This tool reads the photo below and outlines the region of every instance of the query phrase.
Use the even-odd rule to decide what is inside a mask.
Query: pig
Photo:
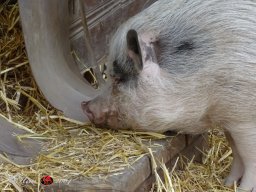
[[[214,125],[223,128],[233,152],[233,161],[230,173],[223,183],[228,186],[232,186],[235,181],[240,183],[240,189],[256,192],[256,45],[256,0],[250,0],[163,0],[159,0],[149,7],[128,20],[118,28],[110,43],[107,71],[108,77],[106,87],[99,96],[90,101],[82,102],[82,109],[92,123],[99,127],[106,127],[116,129],[129,129],[158,132],[177,131],[182,133],[197,134],[205,132]]]

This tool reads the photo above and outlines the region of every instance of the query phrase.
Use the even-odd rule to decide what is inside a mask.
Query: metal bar
[[[91,66],[94,70],[95,75],[97,80],[98,87],[102,87],[100,86],[105,83],[103,77],[103,75],[101,74],[99,66],[97,64],[96,58],[93,50],[91,44],[92,46],[91,36],[89,30],[87,21],[85,8],[84,5],[83,0],[79,0],[81,11],[81,15],[82,23],[84,31],[85,39],[84,37],[85,41],[86,49],[88,50],[89,54],[89,60],[90,68]]]

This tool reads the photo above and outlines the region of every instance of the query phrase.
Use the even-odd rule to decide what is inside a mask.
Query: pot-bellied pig
[[[224,129],[233,151],[234,157],[231,172],[225,181],[226,185],[230,186],[241,179],[240,188],[247,190],[256,190],[256,0],[160,0],[155,3],[120,26],[110,43],[108,66],[109,81],[107,87],[101,95],[90,101],[83,102],[82,107],[89,119],[98,126],[116,129],[128,129],[162,132],[173,130],[185,133],[197,134],[207,131],[212,125],[216,125]]]

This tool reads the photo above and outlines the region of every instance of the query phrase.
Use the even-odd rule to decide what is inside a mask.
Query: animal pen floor
[[[124,131],[101,130],[64,117],[46,101],[37,87],[32,75],[27,58],[19,20],[18,5],[0,5],[0,60],[1,64],[0,99],[0,111],[1,115],[16,123],[21,127],[30,129],[32,133],[23,137],[34,137],[45,143],[43,151],[30,166],[20,166],[10,162],[0,163],[0,191],[44,191],[53,191],[49,188],[60,189],[64,191],[108,191],[155,191],[186,192],[207,192],[235,191],[235,189],[228,189],[222,186],[222,181],[227,174],[232,160],[231,150],[227,145],[221,132],[214,130],[208,135],[209,147],[206,151],[199,151],[205,139],[201,136],[192,137],[181,135],[164,139],[164,136],[159,134]],[[54,178],[54,184],[44,187],[40,186],[40,179],[45,175],[49,175]],[[197,158],[203,156],[202,163],[198,163],[196,158],[192,158],[195,153]],[[161,171],[161,179],[155,171],[158,167]],[[167,163],[168,171],[161,162]],[[0,158],[6,161],[5,156],[1,155]],[[191,160],[187,160],[183,155],[187,156]],[[179,157],[178,163],[175,161]],[[174,170],[173,167],[180,168]]]

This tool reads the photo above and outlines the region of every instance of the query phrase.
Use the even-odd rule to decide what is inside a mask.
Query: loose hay
[[[41,93],[38,89],[32,75],[28,62],[19,21],[18,4],[8,5],[6,0],[6,3],[0,5],[0,114],[4,116],[11,121],[16,122],[21,128],[29,130],[31,134],[19,137],[33,137],[47,143],[44,147],[44,152],[38,156],[34,164],[27,166],[20,166],[12,163],[0,164],[0,189],[12,191],[24,191],[24,184],[32,183],[39,186],[39,180],[45,174],[50,175],[56,179],[69,181],[77,179],[82,176],[89,177],[96,175],[103,178],[109,173],[114,174],[123,170],[138,160],[148,152],[151,156],[155,175],[158,181],[152,186],[152,191],[189,192],[201,192],[210,191],[214,192],[231,191],[235,190],[225,188],[222,184],[223,178],[227,175],[231,162],[231,153],[230,149],[225,142],[223,135],[216,131],[210,134],[210,150],[204,154],[204,159],[203,164],[194,163],[193,161],[187,164],[181,159],[174,165],[180,165],[184,170],[172,170],[169,172],[165,165],[161,164],[161,168],[164,172],[164,176],[163,180],[158,176],[156,164],[151,150],[158,146],[151,144],[151,139],[164,138],[159,134],[154,134],[136,133],[127,131],[119,132],[114,131],[97,129],[90,125],[86,125],[64,117],[46,101]],[[0,156],[2,159],[7,157]]]
[[[232,160],[231,154],[231,150],[225,140],[224,135],[217,130],[213,130],[209,135],[209,140],[210,146],[208,150],[204,155],[202,164],[191,162],[185,165],[184,162],[180,161],[181,167],[185,170],[178,170],[172,173],[172,179],[174,186],[176,192],[206,192],[204,191],[211,192],[223,192],[234,191],[234,189],[230,189],[224,186],[223,187],[223,182],[224,178],[228,175],[230,168]]]

